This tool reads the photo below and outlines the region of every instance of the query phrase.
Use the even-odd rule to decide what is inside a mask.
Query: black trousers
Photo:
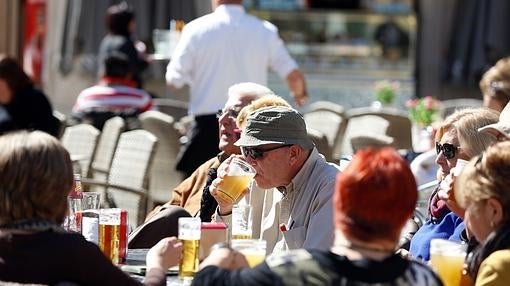
[[[219,153],[218,145],[219,143],[219,128],[218,121],[215,114],[205,115],[195,117],[195,122],[192,127],[188,132],[187,137],[188,141],[181,149],[177,157],[177,162],[176,169],[182,172],[185,178],[189,177],[199,166]]]

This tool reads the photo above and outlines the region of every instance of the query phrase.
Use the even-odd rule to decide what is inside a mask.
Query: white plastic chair
[[[91,125],[87,124],[78,124],[78,125],[67,127],[64,132],[61,141],[63,145],[69,152],[73,161],[78,163],[82,177],[88,177],[91,161],[94,156],[100,131]]]
[[[148,111],[141,114],[139,118],[143,129],[148,131],[155,135],[158,139],[158,147],[150,177],[149,189],[155,203],[163,203],[171,200],[171,189],[179,184],[182,180],[182,176],[175,168],[176,158],[180,148],[180,133],[174,127],[174,118],[171,116],[158,111]]]

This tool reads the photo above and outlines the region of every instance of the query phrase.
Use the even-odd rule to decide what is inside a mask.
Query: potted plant
[[[388,106],[393,104],[395,100],[395,98],[400,88],[400,83],[397,81],[386,80],[383,80],[375,82],[374,86],[376,98],[377,101],[379,106]]]
[[[413,123],[413,128],[412,132],[413,146],[414,151],[419,152],[424,152],[432,148],[433,138],[432,139],[433,133],[432,123],[437,120],[440,102],[432,96],[425,96],[427,97],[416,99],[411,99],[406,102],[406,106],[408,109],[410,119]]]

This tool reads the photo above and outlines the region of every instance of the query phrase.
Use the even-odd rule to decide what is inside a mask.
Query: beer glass
[[[236,239],[231,242],[232,248],[238,251],[244,255],[247,260],[250,267],[254,267],[261,263],[265,260],[266,252],[266,240],[250,239]]]
[[[183,246],[182,250],[182,254],[179,266],[179,277],[182,279],[192,279],[194,275],[198,270],[199,266],[199,245],[201,234],[201,222],[200,218],[196,217],[180,217],[178,220],[178,239],[182,242]]]
[[[126,259],[127,255],[127,211],[117,208],[113,208],[111,209],[100,209],[99,214],[99,246],[103,253],[112,260],[112,262],[116,264],[121,263]]]
[[[221,183],[218,187],[219,191],[217,195],[227,201],[234,203],[248,186],[251,181],[256,173],[255,169],[246,162],[238,158],[232,158],[228,168],[228,173],[223,177],[223,181]]]
[[[234,205],[232,209],[232,226],[231,224],[232,232],[232,239],[252,239],[252,205]]]
[[[84,192],[82,195],[82,210],[80,214],[82,227],[81,232],[84,237],[87,241],[93,242],[99,245],[99,218],[100,196],[100,192]]]
[[[432,239],[430,245],[430,260],[432,267],[436,272],[443,282],[444,286],[456,286],[460,285],[461,277],[466,254],[466,245],[456,242],[443,239]]]

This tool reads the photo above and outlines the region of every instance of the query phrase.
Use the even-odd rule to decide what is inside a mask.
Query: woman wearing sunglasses
[[[450,174],[451,169],[455,167],[458,159],[468,160],[473,157],[481,153],[494,142],[494,138],[477,132],[478,128],[494,123],[498,121],[498,113],[492,110],[481,108],[469,108],[467,109],[459,110],[447,117],[438,130],[436,134],[436,162],[439,166],[438,174],[438,180],[448,180],[453,181]],[[449,199],[450,190],[440,190],[440,183],[429,199],[429,218],[425,224],[418,230],[411,240],[409,252],[414,257],[429,261],[430,241],[434,238],[441,238],[459,241],[461,240],[460,234],[464,228],[463,219],[451,210],[460,210],[453,199]],[[447,196],[440,197],[439,194],[446,194]],[[443,184],[443,186],[451,186],[451,184]]]

